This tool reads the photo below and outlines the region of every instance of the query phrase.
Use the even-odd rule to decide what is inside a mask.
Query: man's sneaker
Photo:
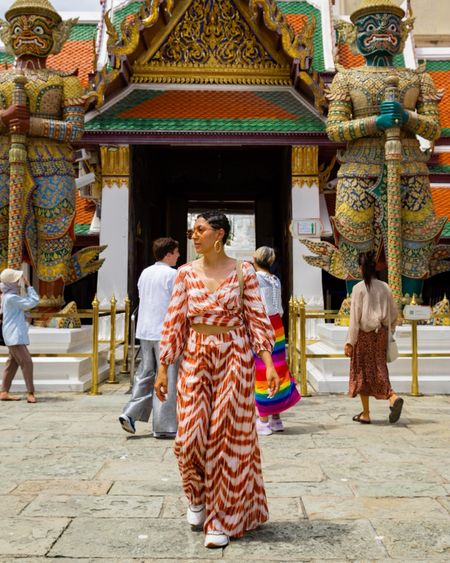
[[[281,418],[277,418],[271,417],[269,422],[270,428],[273,432],[283,432],[284,430],[284,426],[282,421]]]
[[[267,436],[272,434],[272,432],[269,421],[266,422],[262,421],[258,418],[256,422],[256,430],[259,435]]]
[[[187,521],[191,526],[193,528],[198,528],[202,527],[204,522],[206,518],[206,512],[205,505],[201,505],[197,506],[193,505],[189,505],[187,512]]]
[[[209,531],[206,535],[204,544],[206,548],[219,548],[226,547],[229,543],[229,536],[228,536],[222,532],[216,531]]]
[[[130,417],[128,415],[122,414],[123,415],[119,416],[119,421],[121,425],[123,430],[129,433],[134,434],[136,432],[134,420]]]

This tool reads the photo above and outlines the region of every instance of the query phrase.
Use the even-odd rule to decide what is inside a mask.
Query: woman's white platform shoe
[[[193,528],[197,528],[202,527],[204,522],[206,518],[206,512],[205,505],[193,506],[195,505],[190,505],[187,510],[187,521],[191,526]]]
[[[215,531],[211,531],[206,534],[204,544],[206,548],[221,548],[226,547],[229,543],[230,539],[227,535],[221,532]]]

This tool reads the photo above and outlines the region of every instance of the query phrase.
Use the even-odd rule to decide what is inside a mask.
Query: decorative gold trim
[[[316,26],[316,20],[313,16],[310,21],[304,25],[301,31],[296,35],[292,28],[288,23],[284,15],[274,1],[268,0],[249,0],[249,11],[253,19],[257,20],[259,14],[258,9],[262,10],[263,20],[267,28],[278,33],[281,37],[282,46],[286,54],[294,59],[298,59],[300,63],[300,68],[304,69],[308,68],[307,58],[313,58],[314,49],[313,38]]]
[[[327,105],[326,94],[326,89],[325,84],[323,79],[317,71],[310,73],[303,71],[299,71],[299,79],[307,85],[310,89],[314,97],[314,106],[320,113],[324,113],[324,109]]]
[[[110,188],[114,186],[121,187],[129,187],[130,165],[130,151],[128,145],[108,146],[100,146],[100,151],[102,167],[102,186]]]
[[[311,175],[318,176],[319,172],[318,159],[319,149],[318,145],[307,145],[303,146],[292,146],[292,176],[298,176]]]
[[[98,109],[105,103],[105,93],[107,86],[111,83],[117,78],[119,74],[119,70],[115,69],[108,71],[107,65],[104,65],[101,71],[96,73],[93,80],[93,90],[89,91],[84,97],[86,104],[88,104],[95,101],[95,108]]]
[[[274,68],[267,65],[239,66],[217,66],[185,64],[155,63],[151,65],[133,65],[132,83],[175,83],[226,84],[291,85],[290,71],[289,67],[279,68]]]
[[[161,10],[164,10],[170,17],[174,4],[174,0],[164,0],[161,2],[153,0],[145,0],[137,13],[124,18],[121,23],[121,37],[117,32],[109,16],[110,10],[105,14],[104,19],[106,26],[108,36],[107,47],[108,53],[116,57],[115,64],[115,68],[120,68],[120,57],[126,55],[133,53],[138,45],[140,36],[141,29],[145,29],[151,27],[158,21]],[[165,5],[162,9],[163,3]]]
[[[297,186],[302,187],[305,185],[311,187],[315,185],[319,186],[319,168],[318,161],[319,147],[316,145],[306,145],[304,146],[292,146],[291,168],[292,172],[292,188]]]

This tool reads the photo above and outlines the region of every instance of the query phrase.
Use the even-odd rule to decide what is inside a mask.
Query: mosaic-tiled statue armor
[[[365,0],[351,16],[352,24],[343,22],[336,26],[342,38],[352,44],[365,57],[365,66],[347,69],[339,68],[330,88],[327,133],[334,142],[347,142],[347,148],[340,157],[335,215],[333,219],[336,247],[325,243],[307,243],[308,247],[322,256],[306,257],[309,263],[323,267],[339,278],[353,281],[361,277],[358,265],[358,253],[375,250],[379,269],[386,265],[387,233],[387,179],[385,157],[385,132],[388,128],[399,127],[402,150],[401,171],[401,268],[403,293],[420,293],[423,279],[449,267],[448,263],[439,259],[448,257],[447,251],[436,245],[446,220],[435,216],[431,197],[427,162],[429,155],[421,150],[416,134],[432,142],[440,136],[438,105],[441,96],[429,75],[422,69],[393,68],[393,56],[402,52],[404,43],[413,23],[412,19],[404,20],[405,12],[390,0]],[[398,101],[385,101],[386,78],[394,73],[398,78]]]
[[[72,256],[76,190],[73,163],[73,154],[70,143],[81,138],[84,128],[84,102],[81,84],[76,76],[45,68],[48,55],[59,52],[76,20],[64,22],[47,0],[17,0],[5,14],[6,20],[0,22],[2,39],[6,48],[15,58],[14,66],[0,73],[0,270],[11,264],[12,242],[10,217],[13,212],[19,217],[15,233],[20,241],[23,258],[31,264],[39,279],[39,290],[42,306],[56,307],[62,304],[64,285],[72,282],[97,269],[101,263],[96,258],[99,248],[90,248]],[[19,183],[19,193],[12,183],[18,179],[13,175],[10,150],[18,135],[25,150],[25,165]],[[15,78],[23,75],[24,105],[19,105],[13,101]]]

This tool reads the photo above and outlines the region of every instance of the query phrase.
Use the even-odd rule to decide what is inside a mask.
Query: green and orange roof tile
[[[138,89],[133,91],[124,99],[86,123],[86,130],[103,132],[111,130],[124,131],[211,133],[284,133],[310,132],[319,133],[324,132],[324,122],[304,106],[290,89],[267,91],[233,89],[187,90],[175,89],[159,90]]]
[[[89,234],[89,232],[92,220],[95,213],[95,203],[91,200],[85,198],[81,198],[77,189],[76,200],[75,223],[75,235],[85,235]]]

